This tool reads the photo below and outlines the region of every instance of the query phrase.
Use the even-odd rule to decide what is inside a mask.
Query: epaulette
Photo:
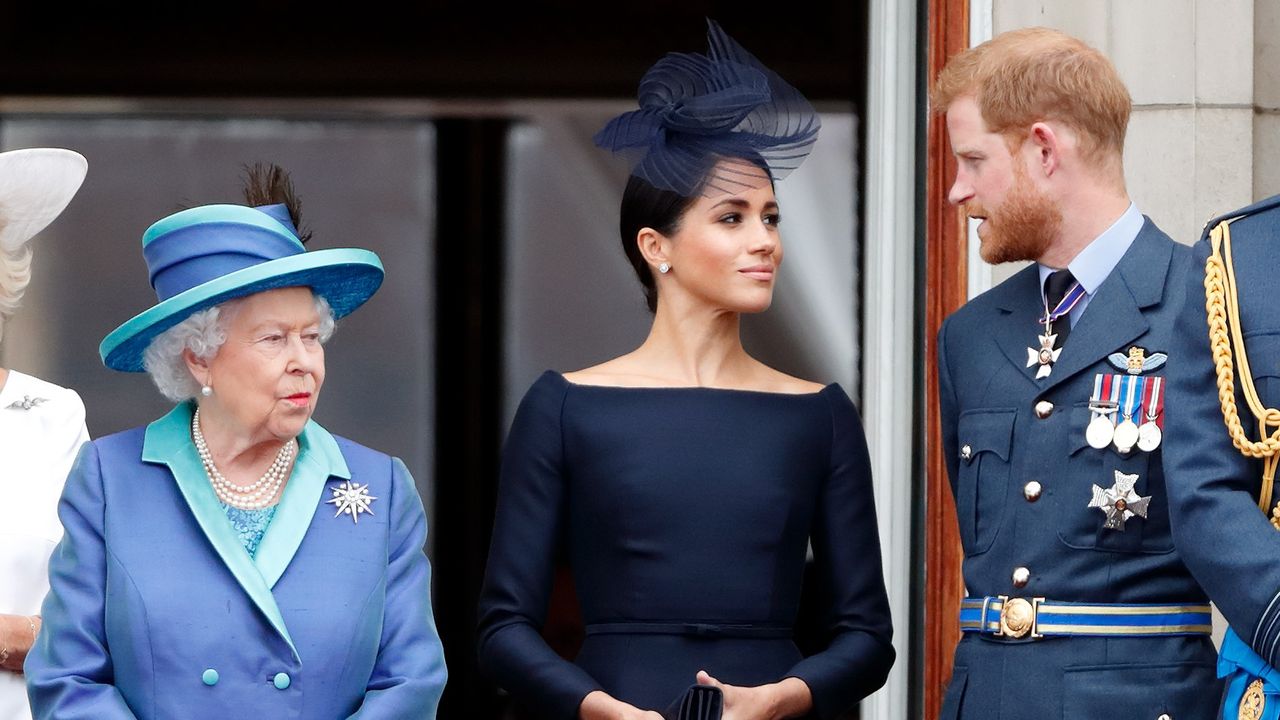
[[[1239,209],[1213,217],[1206,224],[1202,232],[1201,241],[1207,240],[1212,229],[1224,221],[1233,220],[1260,213],[1273,209],[1280,208],[1280,195],[1275,195]]]

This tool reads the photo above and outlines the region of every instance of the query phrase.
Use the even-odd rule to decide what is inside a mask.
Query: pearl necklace
[[[247,486],[241,486],[230,483],[215,466],[199,424],[199,409],[197,408],[192,419],[192,437],[203,466],[214,490],[220,501],[233,507],[244,510],[259,510],[271,505],[288,475],[297,445],[296,440],[292,439],[283,445],[272,464],[260,479]]]

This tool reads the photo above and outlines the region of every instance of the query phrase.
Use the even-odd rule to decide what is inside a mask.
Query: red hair
[[[951,57],[930,91],[931,111],[943,114],[959,97],[973,97],[989,130],[1006,135],[1015,145],[1020,143],[1026,130],[1037,121],[1058,121],[1078,133],[1083,156],[1099,163],[1120,158],[1132,104],[1131,97],[1111,62],[1097,50],[1075,38],[1052,29],[1037,27],[1010,31]]]

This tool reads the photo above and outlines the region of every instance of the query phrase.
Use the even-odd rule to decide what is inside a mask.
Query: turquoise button
[[[213,686],[217,684],[219,680],[219,674],[215,669],[209,668],[204,671],[202,675],[202,680],[205,685],[209,686]]]
[[[275,687],[279,690],[284,690],[290,687],[291,679],[289,675],[283,672],[275,674],[273,681]]]

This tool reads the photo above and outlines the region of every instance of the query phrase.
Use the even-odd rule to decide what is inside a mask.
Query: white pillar
[[[871,454],[886,583],[895,626],[894,644],[898,659],[884,688],[863,702],[862,717],[868,720],[900,720],[907,717],[911,562],[911,483],[915,442],[913,434],[915,355],[914,334],[917,293],[914,283],[915,265],[916,112],[917,22],[916,3],[893,0],[870,0],[869,26],[865,263],[865,322],[862,351],[865,365],[862,412]]]
[[[967,253],[967,276],[968,298],[973,298],[994,286],[993,267],[983,261],[979,254],[980,241],[977,235],[978,222],[969,221],[967,225],[968,234]],[[993,0],[969,0],[969,47],[974,47],[990,39],[993,35]]]

